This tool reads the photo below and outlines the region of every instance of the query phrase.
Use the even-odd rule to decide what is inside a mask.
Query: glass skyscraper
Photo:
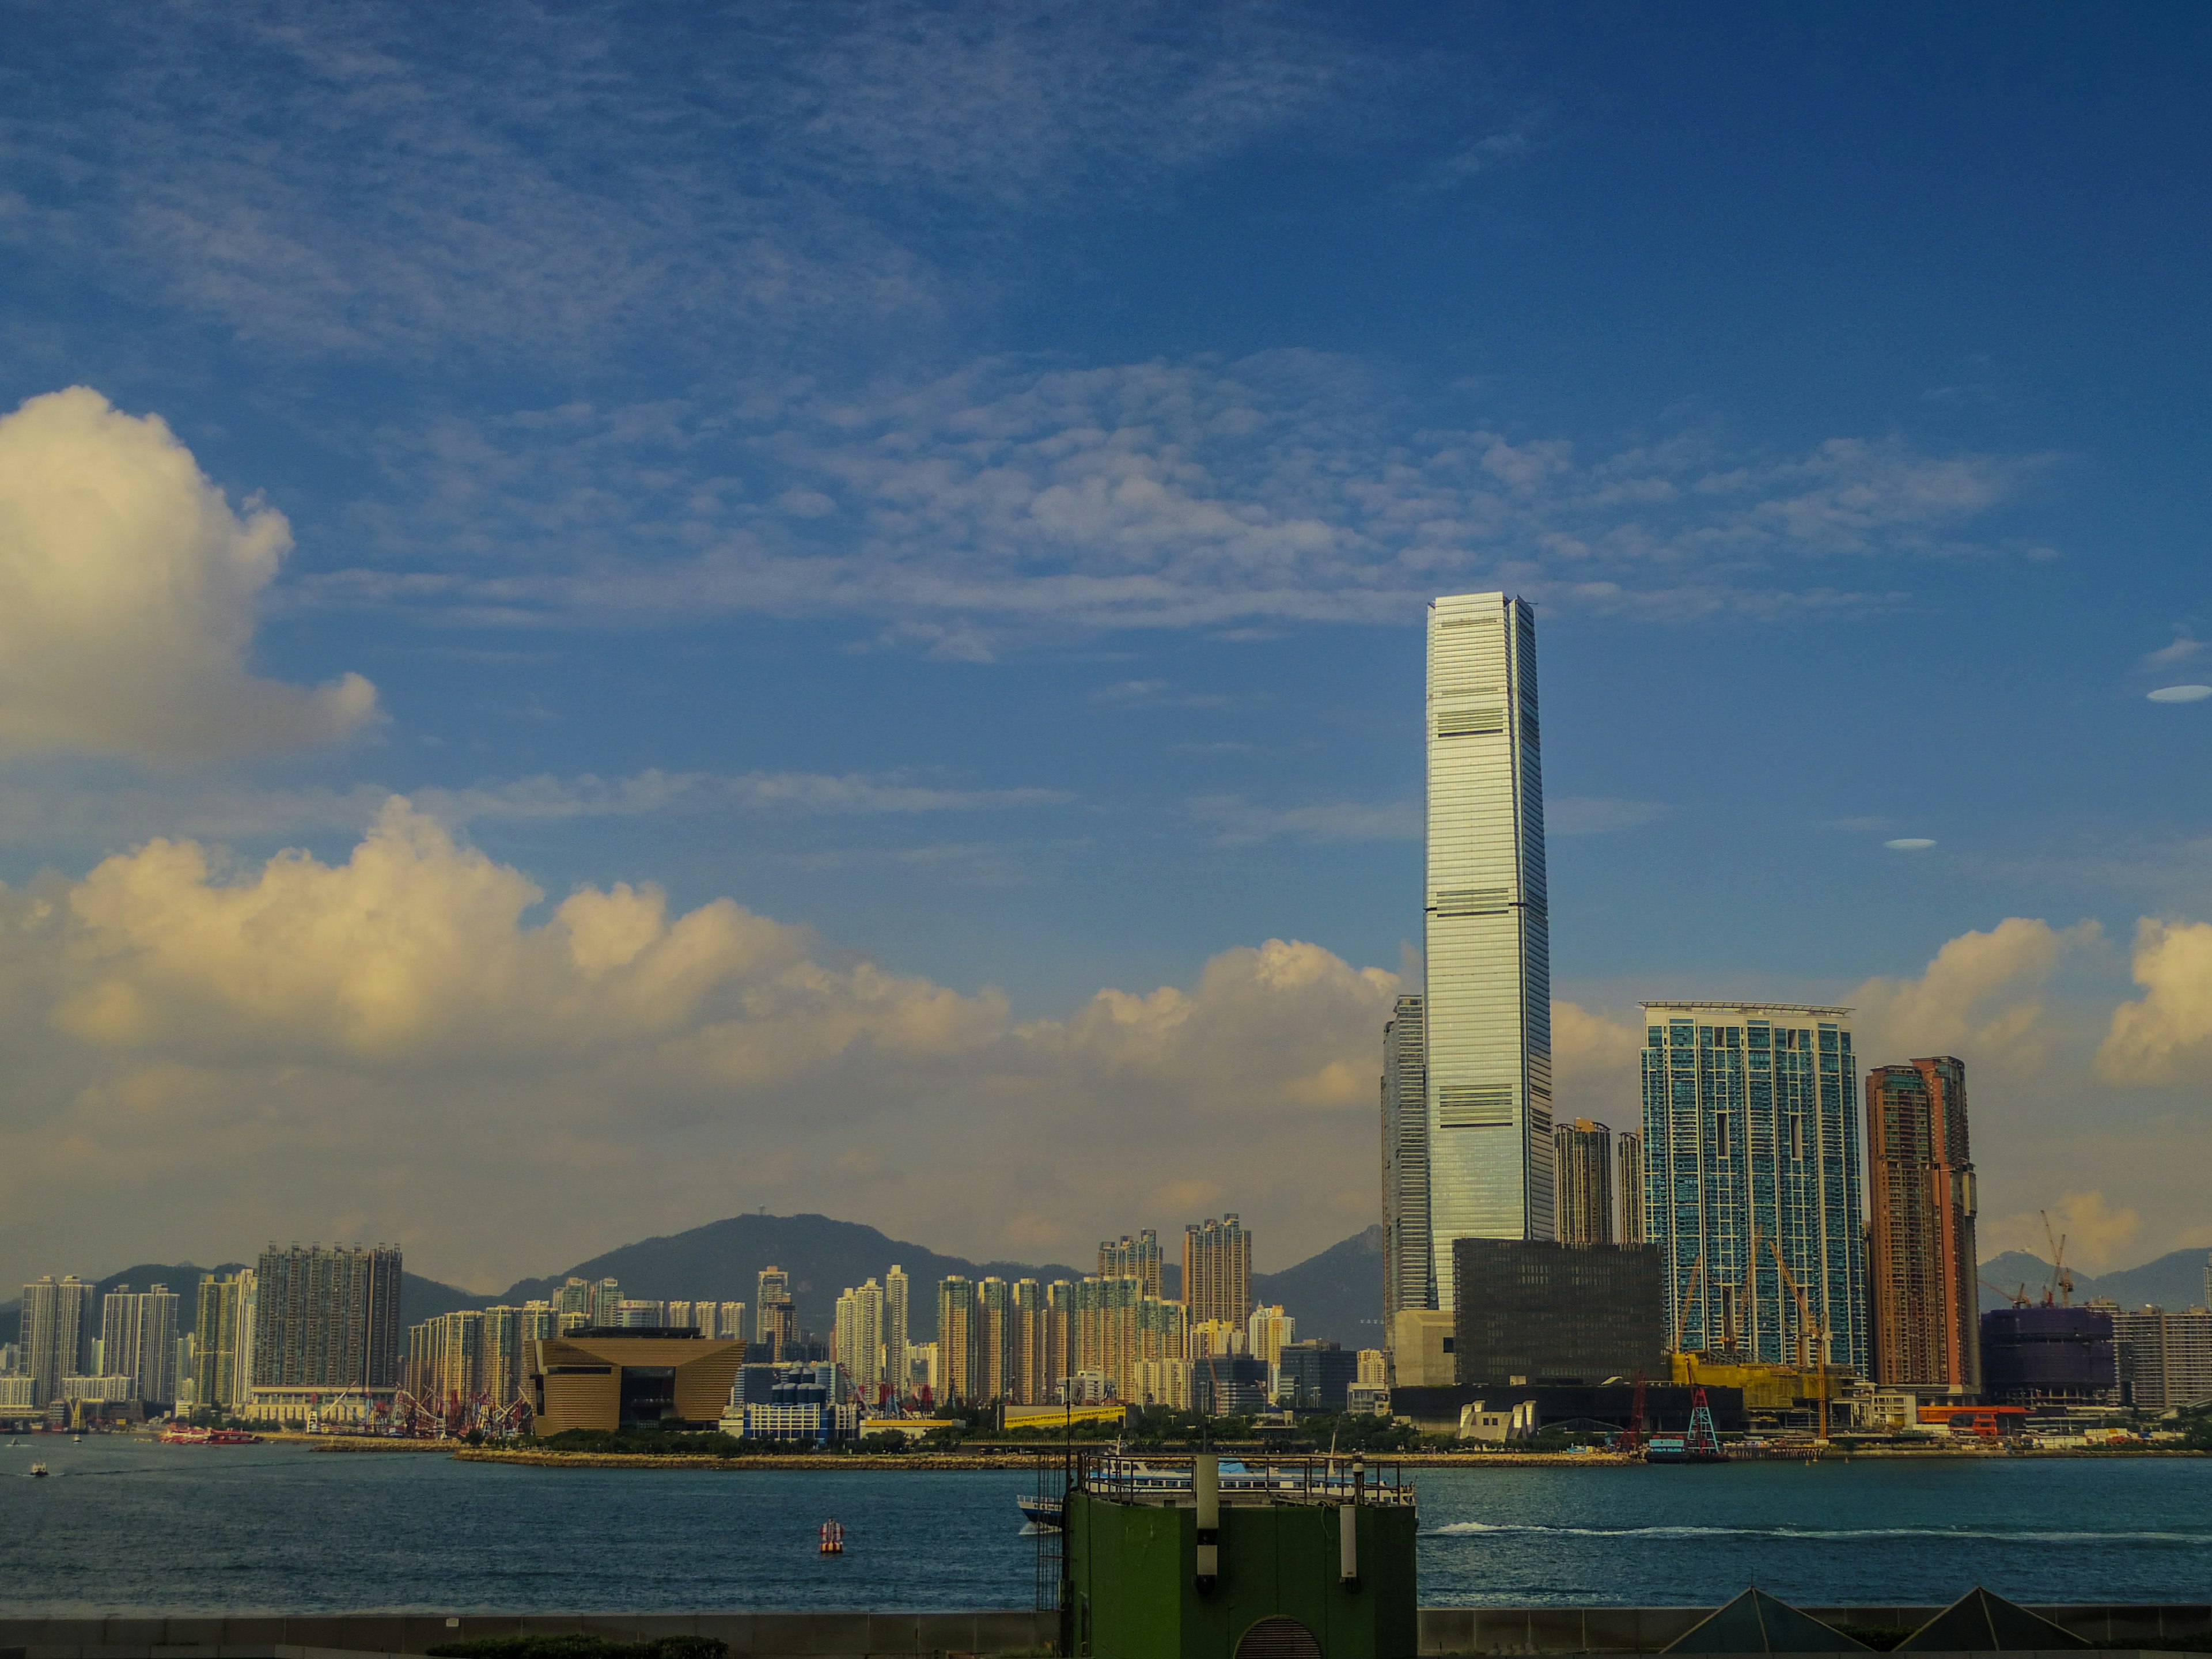
[[[1438,1307],[1453,1309],[1452,1241],[1464,1237],[1550,1240],[1555,1236],[1546,873],[1533,610],[1522,600],[1496,592],[1437,598],[1430,606],[1427,638],[1427,858],[1425,901],[1426,1068],[1431,1253]]]
[[[1847,1008],[1697,1003],[1647,1003],[1643,1067],[1646,1227],[1665,1253],[1669,1337],[1677,1351],[1729,1348],[1763,1361],[1793,1364],[1802,1328],[1809,1358],[1818,1361],[1825,1332],[1828,1361],[1867,1374],[1868,1322],[1856,1087]]]
[[[1385,1026],[1383,1069],[1381,1083],[1382,1212],[1384,1246],[1384,1330],[1387,1340],[1395,1340],[1395,1316],[1402,1310],[1426,1310],[1437,1305],[1429,1203],[1428,1127],[1423,998],[1403,994],[1396,1000],[1392,1020]]]

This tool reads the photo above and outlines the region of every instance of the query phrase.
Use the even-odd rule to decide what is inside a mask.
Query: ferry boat
[[[820,1530],[819,1553],[823,1555],[842,1555],[845,1549],[845,1535],[842,1524],[834,1519],[823,1522]]]
[[[158,1437],[161,1443],[171,1444],[218,1444],[222,1445],[258,1443],[260,1436],[238,1429],[197,1427],[186,1425],[172,1425],[162,1431]]]

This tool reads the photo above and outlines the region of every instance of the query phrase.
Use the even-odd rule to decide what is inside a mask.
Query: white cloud
[[[145,781],[105,787],[49,769],[0,794],[0,844],[39,846],[118,845],[168,834],[237,842],[321,830],[359,831],[374,823],[396,794],[404,793],[416,807],[452,828],[487,822],[552,821],[715,812],[790,816],[875,817],[1036,811],[1071,804],[1073,792],[1030,786],[995,788],[955,786],[913,773],[836,775],[754,772],[738,775],[650,769],[625,778],[602,779],[592,775],[488,780],[459,787],[420,787],[402,793],[375,784],[267,787],[186,784],[166,787]]]
[[[1217,846],[1246,845],[1280,838],[1324,843],[1419,839],[1423,833],[1420,805],[1414,802],[1376,803],[1317,803],[1289,807],[1268,807],[1233,794],[1209,794],[1193,798],[1188,806],[1194,821],[1212,830]]]
[[[240,517],[157,416],[135,418],[114,410],[97,392],[78,387],[33,398],[0,421],[0,755],[65,751],[125,755],[159,762],[323,743],[355,732],[377,712],[374,688],[355,674],[313,690],[257,678],[247,670],[257,603],[291,544],[284,515],[252,501]]]
[[[2117,1008],[2096,1059],[2100,1074],[2113,1083],[2148,1085],[2212,1076],[2212,923],[2143,919],[2139,922],[2133,948],[2133,977],[2145,994]]]
[[[2147,694],[2148,700],[2163,703],[2190,703],[2212,698],[2212,685],[2186,684],[2168,686],[2154,690]]]
[[[823,946],[807,933],[720,899],[678,915],[653,888],[581,888],[544,911],[534,882],[457,841],[441,823],[396,799],[342,863],[291,854],[228,872],[196,843],[159,841],[105,861],[83,878],[0,893],[0,1032],[12,1059],[0,1126],[15,1155],[0,1164],[0,1253],[8,1265],[137,1251],[234,1256],[266,1235],[358,1230],[404,1239],[419,1266],[486,1284],[575,1258],[635,1232],[718,1217],[758,1201],[825,1209],[986,1255],[1009,1249],[1016,1216],[1051,1217],[1073,1243],[1144,1212],[1158,1194],[1194,1168],[1213,1171],[1280,1261],[1338,1240],[1369,1220],[1375,1050],[1400,979],[1307,944],[1276,940],[1217,955],[1189,989],[1104,990],[1068,1017],[1017,1024],[998,991],[963,992]]]
[[[1970,932],[1947,941],[1917,979],[1875,978],[1866,981],[1847,999],[1856,1009],[1859,1051],[1875,1061],[1948,1052],[1976,1066],[2018,1073],[2032,1072],[2046,1061],[2051,1051],[2044,1023],[2045,988],[2065,953],[2095,943],[2101,932],[2093,921],[2059,931],[2044,921],[2012,917],[1986,932]]]
[[[1933,839],[1923,837],[1900,837],[1885,841],[1884,847],[1891,850],[1911,852],[1924,851],[1934,848],[1937,844]]]
[[[1346,360],[1284,350],[1224,366],[1206,360],[1063,369],[990,359],[932,380],[882,384],[836,396],[809,386],[763,386],[733,410],[564,411],[556,430],[525,416],[394,450],[386,464],[405,493],[363,514],[386,527],[375,564],[321,580],[317,600],[535,623],[753,612],[888,623],[883,640],[978,659],[1019,640],[1060,641],[1070,629],[1205,629],[1224,634],[1310,623],[1403,623],[1437,591],[1504,584],[1550,607],[1675,620],[1728,613],[1758,617],[1894,605],[1899,590],[1860,582],[1880,559],[1990,552],[1963,538],[2036,463],[1995,456],[1921,454],[1898,441],[1833,440],[1800,457],[1725,451],[1707,434],[1586,457],[1562,439],[1429,427]],[[744,506],[796,492],[833,504],[818,520]],[[709,477],[748,479],[743,496],[702,487]],[[1825,571],[1847,559],[1853,581],[1837,586]]]
[[[2145,665],[2156,668],[2170,667],[2195,657],[2205,649],[2204,643],[2183,632],[2167,645],[2146,654],[2143,659]]]
[[[1301,130],[1341,143],[1389,117],[1389,93],[1442,66],[1389,59],[1324,27],[1258,9],[1017,3],[945,13],[920,6],[752,8],[702,15],[678,33],[629,28],[608,15],[494,4],[459,38],[413,6],[370,3],[311,13],[140,14],[115,37],[54,41],[41,75],[11,98],[9,138],[21,185],[0,230],[13,229],[19,258],[62,260],[71,274],[159,301],[281,350],[422,357],[459,349],[570,359],[620,354],[673,325],[691,360],[756,357],[803,334],[845,329],[902,347],[957,300],[957,266],[974,261],[999,272],[1021,241],[995,234],[1008,211],[1145,205],[1192,168]]]

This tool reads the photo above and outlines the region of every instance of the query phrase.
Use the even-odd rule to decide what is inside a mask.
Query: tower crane
[[[1801,1373],[1807,1367],[1807,1341],[1808,1328],[1818,1340],[1819,1381],[1819,1441],[1825,1445],[1829,1437],[1828,1396],[1828,1352],[1832,1338],[1826,1326],[1814,1322],[1808,1297],[1788,1266],[1777,1241],[1770,1235],[1766,1242],[1784,1281],[1796,1302],[1799,1315],[1796,1336],[1796,1364]]]
[[[2070,1298],[2075,1287],[2073,1278],[2064,1263],[2063,1255],[2067,1236],[2054,1234],[2047,1212],[2039,1211],[2052,1255],[2051,1279],[2045,1292],[2043,1306],[2051,1306],[2053,1288],[2057,1295],[2059,1307],[2070,1307]]]

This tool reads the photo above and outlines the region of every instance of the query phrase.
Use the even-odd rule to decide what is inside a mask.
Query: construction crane
[[[2024,1280],[2010,1291],[1978,1275],[1978,1281],[1983,1287],[2004,1298],[2015,1309],[2025,1308],[2033,1304]]]
[[[1692,1299],[1705,1284],[1705,1263],[1701,1254],[1694,1261],[1686,1281],[1684,1291],[1678,1306],[1674,1331],[1675,1343],[1678,1351],[1688,1352],[1689,1346],[1686,1321]],[[1701,1316],[1701,1331],[1706,1322]]]
[[[2070,1297],[2075,1287],[2073,1278],[2064,1264],[2063,1256],[2066,1236],[2054,1234],[2047,1212],[2039,1211],[2052,1255],[2051,1278],[2044,1295],[2044,1305],[2047,1307],[2052,1304],[2052,1290],[2056,1290],[2060,1307],[2070,1307]]]
[[[1814,1322],[1808,1297],[1788,1266],[1777,1241],[1770,1235],[1766,1242],[1784,1281],[1796,1302],[1799,1315],[1796,1335],[1796,1364],[1801,1374],[1807,1366],[1807,1343],[1808,1330],[1817,1338],[1819,1371],[1819,1441],[1825,1445],[1829,1437],[1827,1356],[1831,1335],[1825,1325]]]

